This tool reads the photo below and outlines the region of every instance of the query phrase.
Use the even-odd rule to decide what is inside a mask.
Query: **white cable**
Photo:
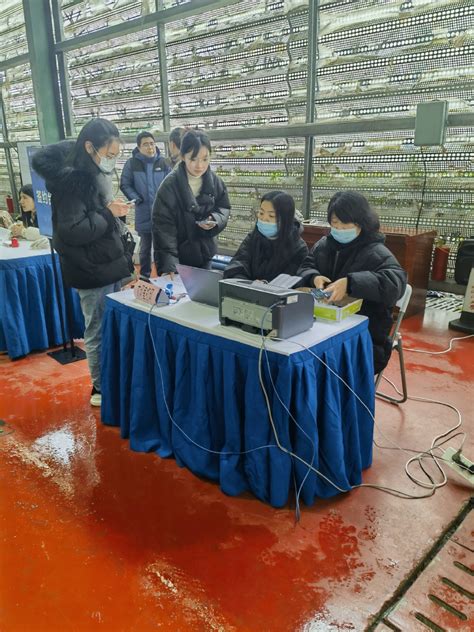
[[[429,450],[425,452],[420,452],[416,457],[412,457],[406,466],[406,473],[412,481],[431,491],[422,495],[415,495],[399,490],[384,486],[372,484],[361,484],[352,486],[347,489],[342,489],[311,464],[306,462],[303,458],[284,447],[281,443],[275,426],[268,394],[263,380],[262,367],[262,355],[265,350],[268,364],[267,351],[265,345],[265,336],[262,335],[262,344],[260,348],[258,367],[259,380],[265,400],[276,444],[261,446],[244,451],[220,451],[212,450],[195,442],[174,420],[165,397],[165,391],[163,375],[151,329],[151,315],[155,305],[151,305],[148,316],[148,326],[156,361],[159,369],[164,401],[167,413],[174,426],[195,446],[209,453],[221,455],[244,455],[261,449],[278,447],[281,451],[305,465],[309,469],[298,492],[298,497],[304,483],[311,470],[340,492],[344,493],[359,487],[369,487],[383,491],[401,498],[412,499],[420,499],[432,496],[438,488],[444,486],[447,482],[447,478],[431,450],[437,449],[440,444],[436,445],[436,439],[442,438],[448,435],[460,426],[462,419],[458,410],[449,404],[423,398],[416,398],[417,400],[438,403],[448,406],[457,412],[459,417],[459,423],[447,432],[435,437]],[[429,453],[443,475],[443,480],[439,483],[435,483],[425,471],[426,476],[431,480],[430,484],[420,482],[407,471],[411,461],[416,460]],[[365,403],[343,378],[337,374],[334,370],[310,349],[294,340],[287,340],[306,350],[320,362],[348,388],[367,411],[377,428],[375,417]],[[313,442],[297,422],[283,403],[272,380],[272,385],[279,400],[295,423],[304,433],[314,446]],[[262,325],[267,312],[277,304],[268,307],[262,318]],[[399,450],[405,450],[389,439],[385,437]]]
[[[188,441],[197,447],[211,454],[224,455],[241,455],[248,454],[255,451],[267,448],[274,448],[278,446],[274,445],[264,445],[244,451],[218,451],[210,449],[197,443],[184,431],[174,419],[169,408],[168,403],[166,399],[164,382],[162,368],[158,356],[155,343],[151,329],[151,317],[153,310],[156,305],[155,304],[151,306],[148,315],[148,328],[151,340],[155,358],[160,374],[160,378],[162,389],[163,399],[168,416],[175,427],[185,436]]]
[[[474,337],[474,333],[466,336],[460,337],[455,337],[450,340],[449,346],[447,349],[440,351],[429,351],[404,347],[403,346],[403,351],[407,351],[420,353],[434,355],[439,355],[447,353],[452,350],[453,342],[460,340],[464,340],[468,338]]]

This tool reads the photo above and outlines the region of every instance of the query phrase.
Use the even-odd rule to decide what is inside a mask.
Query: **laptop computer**
[[[219,282],[223,277],[222,271],[197,268],[181,264],[177,264],[177,271],[189,297],[193,301],[206,304],[214,307],[218,307],[219,301]]]

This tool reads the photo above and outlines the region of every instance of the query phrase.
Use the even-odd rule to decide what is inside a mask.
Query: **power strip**
[[[474,463],[468,459],[463,455],[459,458],[462,460],[462,464],[466,467],[463,467],[453,460],[453,456],[459,451],[452,447],[448,447],[445,451],[442,458],[444,459],[443,463],[449,466],[472,485],[474,486],[474,472],[472,475],[467,468],[471,468],[472,472],[474,468]]]

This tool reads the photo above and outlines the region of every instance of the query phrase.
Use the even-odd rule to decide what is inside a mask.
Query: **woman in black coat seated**
[[[372,338],[374,351],[374,373],[379,373],[387,364],[392,350],[390,341],[388,337],[392,326],[392,311],[395,304],[402,296],[406,287],[406,273],[392,254],[384,244],[385,236],[379,232],[380,225],[378,217],[370,207],[365,197],[357,192],[347,191],[336,193],[331,199],[328,206],[327,219],[331,226],[330,234],[317,242],[299,270],[298,274],[303,277],[304,285],[327,290],[331,292],[330,302],[338,302],[348,295],[364,300],[360,313],[369,318],[369,330]]]
[[[270,281],[283,272],[294,276],[308,253],[307,245],[300,236],[301,228],[299,222],[295,220],[295,204],[293,198],[288,194],[282,191],[272,191],[262,196],[256,226],[243,241],[224,273],[224,278],[238,278]]]
[[[181,140],[181,161],[163,181],[158,190],[153,207],[152,218],[153,243],[157,270],[159,274],[175,273],[177,263],[203,268],[210,268],[212,257],[218,252],[214,237],[226,227],[230,212],[230,204],[225,184],[210,168],[211,145],[208,136],[200,131],[188,131]]]

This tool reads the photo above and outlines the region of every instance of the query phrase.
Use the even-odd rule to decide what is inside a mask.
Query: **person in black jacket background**
[[[386,367],[391,354],[392,348],[388,337],[392,326],[392,311],[395,304],[405,291],[407,276],[396,259],[384,244],[385,238],[379,231],[380,225],[378,217],[371,208],[366,198],[358,192],[346,191],[336,193],[328,203],[327,219],[331,227],[330,234],[317,242],[299,270],[298,274],[303,277],[303,284],[331,291],[330,303],[340,301],[347,295],[364,300],[360,313],[367,316],[374,350],[374,374],[378,373]]]
[[[119,219],[127,214],[128,206],[125,202],[113,199],[111,177],[120,148],[118,128],[105,119],[96,118],[90,121],[81,129],[76,142],[65,141],[45,148],[35,153],[32,163],[35,171],[45,179],[47,189],[51,194],[53,237],[53,247],[59,253],[64,281],[70,287],[77,288],[85,321],[85,344],[93,385],[91,404],[99,407],[101,403],[100,374],[101,326],[106,294],[119,290],[121,286],[120,281],[130,275],[133,268],[132,258],[133,250],[127,247],[127,240],[122,236],[127,227]]]
[[[217,251],[215,237],[226,227],[230,212],[230,204],[225,184],[210,168],[211,145],[207,135],[199,131],[188,131],[181,140],[181,161],[165,179],[159,187],[153,208],[153,243],[157,270],[159,274],[175,273],[177,263],[203,268],[210,268],[212,258]]]
[[[265,194],[261,199],[257,222],[253,231],[248,234],[224,272],[224,278],[238,278],[270,281],[283,272],[294,276],[308,253],[307,245],[301,237],[301,224],[295,220],[295,204],[293,198],[285,192],[276,190]]]

